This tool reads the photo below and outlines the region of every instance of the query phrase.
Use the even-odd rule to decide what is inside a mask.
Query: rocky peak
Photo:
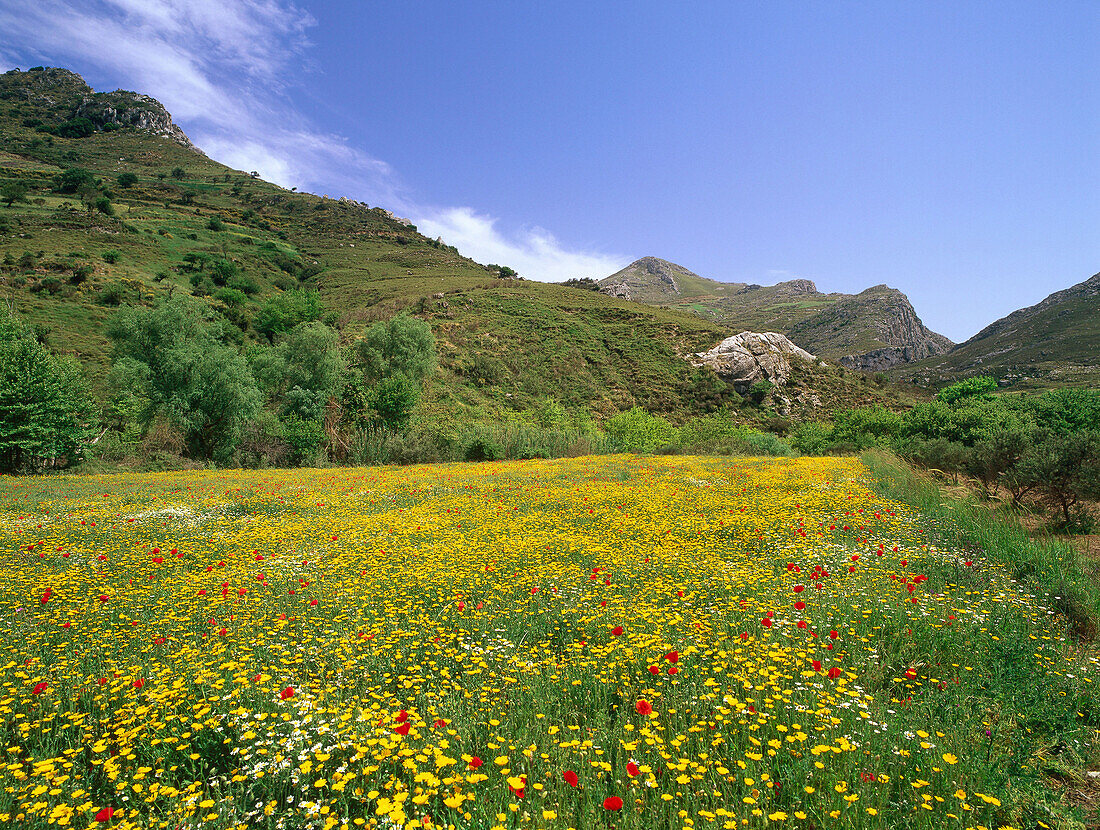
[[[815,363],[816,357],[796,345],[782,334],[771,332],[760,333],[745,331],[725,339],[707,351],[689,355],[687,359],[695,367],[709,367],[740,391],[744,391],[754,383],[761,380],[767,380],[779,386],[785,385],[791,373],[792,359]]]
[[[778,293],[794,296],[805,294],[817,294],[818,292],[816,285],[812,280],[800,278],[779,283],[775,287]]]
[[[640,296],[672,298],[680,296],[681,292],[680,280],[685,277],[699,277],[680,265],[655,257],[644,257],[600,281],[600,290],[605,294],[626,299],[636,299]]]
[[[155,135],[164,136],[189,149],[197,150],[180,127],[174,124],[170,115],[161,103],[152,97],[129,91],[95,92],[78,73],[59,67],[43,67],[26,71],[11,70],[0,75],[0,91],[4,96],[21,98],[47,122],[60,122],[77,118],[86,118],[100,130],[109,124],[137,129]]]
[[[178,125],[174,124],[170,115],[161,103],[152,97],[129,91],[119,90],[113,92],[95,93],[84,96],[74,111],[74,117],[86,117],[101,129],[110,122],[121,127],[131,127],[155,135],[164,136],[189,149],[197,149]]]

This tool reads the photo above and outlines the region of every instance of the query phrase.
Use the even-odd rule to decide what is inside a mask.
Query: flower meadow
[[[1057,827],[1073,812],[1056,782],[1095,757],[1097,660],[1091,647],[1073,641],[1050,596],[990,555],[961,543],[956,530],[875,493],[868,470],[856,459],[608,458],[364,469],[190,472],[0,480],[2,783],[0,821],[9,826],[334,828],[657,827]]]

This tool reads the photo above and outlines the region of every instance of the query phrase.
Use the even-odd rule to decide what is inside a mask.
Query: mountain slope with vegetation
[[[11,336],[29,356],[28,335],[50,354],[75,357],[103,414],[95,430],[106,438],[188,455],[240,460],[221,445],[246,446],[248,429],[279,438],[281,458],[307,460],[309,446],[324,443],[332,457],[410,458],[453,457],[471,449],[470,426],[539,422],[583,431],[634,406],[662,414],[675,424],[742,400],[732,385],[683,359],[720,341],[723,328],[686,310],[651,307],[577,287],[524,281],[504,266],[478,264],[379,206],[294,192],[218,163],[198,151],[155,100],[132,92],[94,93],[77,75],[64,69],[40,68],[0,74],[0,299],[25,331]],[[384,374],[371,375],[359,344],[369,333],[405,317],[431,326],[433,371],[405,386]],[[792,417],[825,417],[835,408],[892,400],[890,394],[864,379],[832,368],[808,367]],[[218,426],[218,410],[196,390],[173,395],[161,375],[175,360],[190,366],[188,378],[234,378],[256,390],[225,390],[242,423]],[[380,422],[386,429],[431,431],[434,450],[374,454],[350,446]],[[735,414],[738,422],[764,422],[769,416],[767,396]],[[168,335],[176,322],[192,333],[183,342]]]
[[[927,329],[920,321],[906,295],[885,285],[874,286],[856,295],[822,294],[811,280],[796,279],[769,286],[741,283],[725,283],[699,276],[681,266],[653,257],[645,257],[599,282],[601,293],[693,313],[716,322],[731,331],[774,331],[785,334],[798,345],[819,356],[851,368],[878,371],[894,365],[946,352],[952,345],[948,339]]]
[[[1100,273],[1082,282],[1050,295],[1038,304],[1018,310],[996,321],[946,354],[896,369],[894,373],[899,379],[912,380],[925,385],[943,385],[959,378],[986,375],[994,377],[1003,387],[1040,388],[1063,385],[1093,387],[1100,385]]]

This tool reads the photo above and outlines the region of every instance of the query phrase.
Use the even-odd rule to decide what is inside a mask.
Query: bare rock
[[[694,367],[710,367],[720,376],[742,390],[761,380],[767,380],[779,386],[785,385],[791,373],[792,360],[796,359],[811,363],[817,361],[815,356],[797,346],[783,335],[775,332],[756,333],[746,331],[725,339],[708,351],[694,354],[688,358]]]

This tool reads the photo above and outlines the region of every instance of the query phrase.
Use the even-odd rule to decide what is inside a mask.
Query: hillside
[[[430,322],[437,339],[441,365],[425,403],[425,417],[451,415],[487,420],[504,410],[525,410],[550,397],[569,407],[605,414],[638,405],[679,418],[724,399],[732,390],[708,372],[694,369],[680,356],[710,347],[721,339],[725,329],[684,309],[652,307],[566,286],[507,279],[419,232],[381,207],[292,192],[210,159],[194,146],[157,101],[133,92],[94,93],[79,76],[65,69],[51,68],[0,74],[0,188],[14,199],[0,209],[0,296],[54,351],[78,356],[96,390],[102,395],[110,359],[104,324],[120,305],[150,305],[178,291],[198,296],[235,324],[240,347],[267,342],[254,326],[257,311],[267,298],[293,288],[316,288],[346,343],[355,339],[371,323],[405,309]],[[824,371],[817,383],[824,409],[883,396],[855,379]]]
[[[898,368],[893,373],[900,379],[911,380],[927,385],[942,385],[959,378],[978,375],[993,375],[1004,387],[1035,388],[1063,385],[1095,387],[1100,384],[1100,273],[1082,282],[1050,295],[1038,304],[1015,311],[989,325],[973,337],[943,355]]]
[[[769,286],[741,283],[725,283],[700,276],[681,266],[653,257],[645,257],[599,282],[602,293],[643,303],[694,313],[718,323],[730,331],[776,331],[787,335],[798,345],[822,357],[852,368],[877,371],[898,364],[946,352],[952,344],[948,339],[927,329],[920,321],[906,295],[885,285],[874,286],[856,295],[820,293],[811,280],[797,279]]]

